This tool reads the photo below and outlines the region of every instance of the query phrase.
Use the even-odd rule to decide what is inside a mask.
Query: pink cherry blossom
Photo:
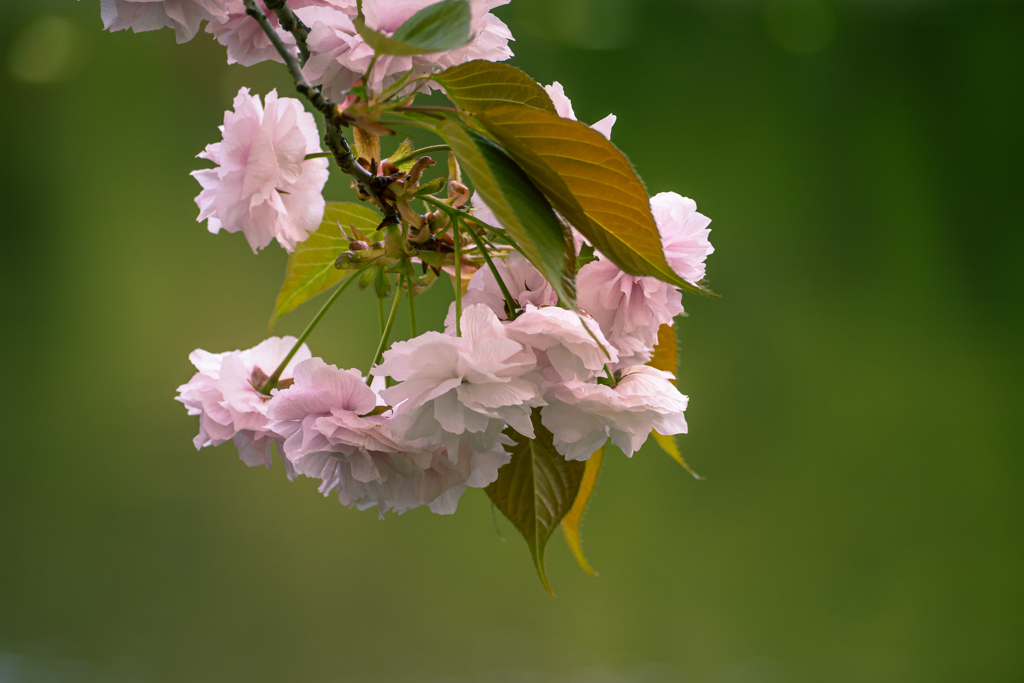
[[[541,273],[519,252],[512,251],[503,259],[494,259],[495,266],[511,296],[521,307],[530,304],[537,306],[551,306],[557,304],[557,294]],[[489,308],[502,320],[507,319],[506,302],[497,280],[489,267],[482,267],[471,277],[466,293],[462,298],[463,312],[469,306],[476,304],[484,304]],[[445,322],[446,330],[454,334],[455,308],[454,301],[450,306]]]
[[[178,387],[177,400],[185,404],[189,415],[200,415],[200,431],[193,441],[197,449],[207,446],[216,446],[228,440],[233,440],[241,458],[249,467],[263,465],[269,468],[272,460],[271,443],[284,441],[284,437],[270,428],[267,413],[267,403],[271,398],[259,392],[256,386],[272,374],[297,341],[294,337],[271,337],[252,349],[215,354],[199,349],[190,354],[189,358],[198,371],[189,382]],[[298,350],[281,375],[282,380],[290,379],[295,365],[312,356],[304,343]],[[293,474],[290,463],[286,462],[290,478]]]
[[[681,294],[676,288],[653,277],[636,277],[626,274],[602,255],[599,259],[584,266],[577,275],[578,300],[580,308],[596,320],[605,336],[618,352],[618,362],[611,369],[646,363],[650,359],[660,326],[672,323],[674,317],[682,313]]]
[[[556,450],[570,460],[585,460],[609,439],[629,457],[641,447],[652,430],[668,435],[686,433],[687,429],[684,413],[689,399],[680,393],[672,381],[672,374],[643,365],[623,369],[619,374],[621,378],[614,387],[592,382],[569,381],[548,391],[545,396],[548,403],[542,410],[542,424],[553,433]]]
[[[299,474],[322,480],[320,491],[326,495],[336,488],[340,503],[362,509],[376,506],[382,516],[387,509],[400,513],[425,504],[438,513],[453,513],[459,497],[468,485],[484,486],[496,477],[498,467],[509,459],[483,454],[475,460],[471,452],[457,464],[449,461],[443,449],[402,441],[392,429],[390,416],[369,414],[378,404],[378,396],[364,381],[358,370],[341,370],[315,357],[295,366],[295,384],[275,394],[268,406],[272,429],[287,438],[282,449]]]
[[[543,86],[554,104],[557,113],[560,117],[570,119],[576,122],[577,118],[573,110],[571,100],[565,95],[563,86],[559,82],[555,81],[551,85]],[[611,132],[617,118],[614,114],[609,114],[604,118],[590,126],[594,130],[600,133],[605,137],[610,140]]]
[[[588,317],[556,306],[538,307],[528,303],[525,308],[515,320],[506,324],[506,329],[510,338],[533,350],[537,356],[542,375],[547,380],[555,383],[565,380],[591,380],[596,373],[602,373],[605,363],[614,364],[617,360],[617,351],[604,337],[597,323]]]
[[[208,22],[206,32],[211,33],[219,43],[227,47],[228,64],[239,63],[247,67],[266,60],[284,61],[257,22],[247,15],[243,0],[226,0],[226,19]],[[355,12],[355,0],[289,0],[288,5],[308,27],[319,20],[330,22],[339,13],[342,20],[347,20],[347,15],[342,12]],[[288,47],[297,52],[295,39],[289,32],[281,28],[274,12],[268,10],[264,0],[258,0],[258,4],[264,12],[277,34]]]
[[[461,320],[461,338],[430,331],[408,341],[395,343],[383,356],[383,362],[372,371],[374,375],[388,375],[400,383],[381,392],[382,397],[395,408],[393,426],[405,440],[423,439],[427,444],[444,444],[453,463],[461,458],[460,445],[468,444],[474,453],[487,453],[508,439],[501,434],[506,425],[532,439],[534,434],[530,416],[533,407],[542,406],[535,357],[520,344],[512,340],[494,312],[482,303],[464,308]]]
[[[662,244],[668,263],[679,276],[691,283],[696,283],[705,277],[705,259],[715,250],[708,240],[710,219],[696,211],[695,201],[672,192],[664,192],[656,195],[650,199],[650,206],[660,233]]]
[[[266,247],[275,238],[289,252],[319,226],[326,205],[321,193],[328,176],[328,161],[324,158],[305,160],[305,155],[321,151],[315,120],[295,98],[278,98],[276,91],[267,94],[265,110],[258,96],[250,96],[247,88],[242,88],[234,100],[234,110],[225,112],[222,141],[208,145],[198,156],[214,162],[218,168],[193,171],[193,175],[204,188],[195,200],[200,209],[199,221],[207,220],[210,232],[216,233],[222,228],[229,232],[242,231],[254,252]]]
[[[226,0],[101,0],[101,16],[105,29],[114,32],[130,28],[137,33],[168,27],[174,29],[177,43],[183,43],[192,39],[198,31],[202,21],[217,21],[227,19]]]
[[[471,27],[472,40],[465,46],[454,50],[415,56],[381,55],[375,63],[369,85],[373,92],[381,92],[409,72],[414,77],[476,59],[502,61],[513,56],[507,42],[513,39],[506,25],[489,12],[495,7],[506,4],[510,0],[470,0],[472,16]],[[339,101],[350,87],[365,74],[375,53],[357,33],[349,18],[333,17],[315,21],[307,41],[312,55],[304,67],[304,73],[311,83],[323,85],[325,95]],[[389,35],[416,12],[432,4],[438,0],[367,0],[362,4],[367,27]]]

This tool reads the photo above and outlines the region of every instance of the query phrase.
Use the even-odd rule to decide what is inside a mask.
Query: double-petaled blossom
[[[705,259],[715,250],[708,240],[710,219],[696,211],[696,202],[673,192],[662,192],[651,198],[650,206],[658,228],[667,262],[678,275],[688,282],[695,284],[705,277]]]
[[[271,337],[252,349],[215,354],[198,349],[188,356],[198,371],[189,382],[178,387],[177,400],[185,405],[189,415],[200,416],[200,430],[194,441],[196,448],[219,445],[229,440],[233,440],[243,461],[250,466],[264,465],[269,468],[272,460],[271,444],[283,441],[283,436],[270,427],[266,409],[270,398],[258,390],[285,358],[296,342],[294,337]],[[287,382],[297,364],[312,356],[304,343],[285,368],[280,379]],[[286,461],[290,478],[293,474],[290,464]]]
[[[453,463],[463,458],[459,446],[468,446],[474,453],[487,453],[506,440],[501,433],[507,425],[524,436],[534,437],[531,416],[532,409],[543,404],[540,394],[540,377],[535,373],[536,361],[532,353],[512,339],[494,312],[484,304],[475,304],[464,309],[460,324],[462,337],[430,331],[407,341],[395,343],[383,356],[383,362],[372,371],[374,375],[391,377],[400,383],[381,391],[382,397],[395,408],[393,426],[405,441],[421,439],[430,444],[444,444]]]
[[[306,155],[321,151],[315,120],[295,98],[278,98],[276,91],[268,93],[264,109],[258,96],[251,96],[247,88],[242,88],[234,100],[234,110],[225,112],[221,142],[210,144],[198,156],[216,163],[218,168],[193,171],[193,175],[204,188],[195,200],[200,209],[199,221],[207,220],[210,232],[242,232],[255,253],[275,239],[289,252],[319,226],[325,207],[322,191],[328,176],[328,162],[326,158],[305,159]]]
[[[222,21],[227,19],[227,0],[101,0],[101,18],[104,24],[104,28],[112,32],[130,28],[136,33],[168,27],[173,29],[178,43],[187,42],[195,36],[203,21]]]
[[[587,381],[601,373],[606,363],[614,364],[617,360],[617,351],[604,337],[597,323],[587,316],[555,306],[538,307],[528,303],[516,319],[506,324],[507,332],[511,338],[534,351],[542,375],[547,382],[554,383],[571,380]]]
[[[608,340],[618,352],[618,360],[613,369],[646,363],[651,357],[660,325],[672,323],[673,318],[683,312],[681,293],[675,287],[653,277],[637,277],[626,274],[604,256],[582,267],[577,276],[578,301],[581,309],[595,319]]]
[[[377,393],[365,384],[358,370],[340,370],[316,357],[296,365],[293,385],[276,393],[268,408],[272,429],[285,437],[283,452],[298,473],[321,481],[320,491],[326,495],[336,489],[340,503],[362,509],[377,507],[381,515],[389,509],[399,513],[424,505],[439,513],[452,513],[465,486],[483,486],[496,479],[498,467],[508,460],[503,453],[480,454],[476,457],[469,453],[457,463],[450,462],[442,448],[403,441],[392,429],[390,416],[371,414],[379,403]]]
[[[644,444],[652,429],[666,435],[685,433],[687,429],[684,413],[689,399],[679,392],[672,380],[674,375],[646,366],[624,368],[618,375],[622,378],[613,387],[602,383],[570,381],[554,387],[544,395],[548,405],[542,409],[542,424],[553,433],[555,449],[569,460],[585,460],[609,439],[629,457]]]
[[[577,119],[572,106],[571,100],[565,95],[563,86],[559,82],[555,81],[551,85],[543,86],[551,99],[558,115],[563,118],[567,118],[576,121]],[[613,114],[609,114],[604,118],[590,126],[593,130],[601,133],[605,138],[610,140],[612,128],[618,118]]]
[[[452,50],[412,56],[381,55],[374,64],[368,85],[373,92],[381,92],[406,74],[415,77],[477,59],[500,62],[513,56],[507,44],[513,38],[506,25],[490,12],[494,7],[507,4],[510,0],[470,0],[471,15],[470,42],[465,46]],[[340,101],[347,90],[365,75],[374,57],[374,51],[355,30],[351,13],[320,17],[310,25],[312,29],[306,41],[312,55],[302,70],[312,84],[322,85],[326,96]],[[366,26],[389,36],[417,11],[433,4],[438,0],[364,0],[363,7]]]

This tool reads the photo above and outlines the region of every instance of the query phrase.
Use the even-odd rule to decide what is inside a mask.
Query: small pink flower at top
[[[289,253],[319,227],[325,207],[322,191],[328,177],[328,161],[324,158],[306,160],[305,155],[321,151],[315,120],[295,98],[278,98],[276,91],[268,93],[265,109],[257,96],[251,96],[247,88],[242,88],[234,100],[234,110],[225,112],[222,130],[223,140],[209,145],[198,156],[214,162],[218,168],[198,170],[191,173],[204,188],[195,200],[200,209],[199,221],[207,220],[210,232],[243,232],[254,253],[266,247],[274,238]]]
[[[380,55],[375,64],[368,84],[372,92],[380,93],[408,72],[413,77],[427,74],[476,59],[503,61],[513,56],[507,44],[513,38],[507,26],[489,11],[495,7],[508,4],[509,0],[469,0],[472,17],[470,31],[471,39],[468,45],[452,50],[413,56]],[[307,40],[311,55],[303,70],[310,83],[323,85],[325,96],[337,100],[365,74],[375,53],[357,33],[351,20],[353,13],[348,16],[320,16],[311,25],[311,32]],[[368,28],[390,35],[416,12],[437,2],[437,0],[365,0],[362,7]],[[420,86],[424,90],[436,86]]]
[[[174,29],[178,44],[192,39],[198,31],[203,20],[218,21],[227,19],[226,0],[101,0],[101,16],[105,29],[114,32],[130,28],[137,33],[168,27]]]
[[[196,448],[219,445],[233,439],[241,459],[250,467],[264,465],[269,469],[272,461],[271,444],[284,442],[284,437],[270,428],[266,409],[270,398],[257,389],[276,369],[297,341],[294,337],[271,337],[252,349],[215,354],[199,349],[190,354],[189,358],[198,371],[189,382],[178,387],[177,400],[186,406],[189,415],[200,415],[200,430],[194,441]],[[304,343],[282,372],[281,380],[291,379],[295,366],[312,355]],[[285,460],[290,479],[294,476],[291,464]]]
[[[215,39],[227,48],[228,64],[239,63],[246,67],[267,60],[283,62],[282,58],[258,22],[247,15],[243,0],[227,0],[226,9],[227,17],[218,21],[211,21],[207,24],[206,32],[214,35]],[[318,20],[331,21],[338,13],[344,21],[347,17],[344,11],[355,12],[355,0],[289,0],[288,5],[307,27]],[[284,44],[297,54],[296,42],[292,34],[282,28],[275,13],[267,9],[265,0],[257,0],[257,4],[265,13],[269,22]]]

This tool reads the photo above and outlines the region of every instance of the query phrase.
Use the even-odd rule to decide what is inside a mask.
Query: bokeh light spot
[[[82,39],[76,26],[65,17],[43,14],[24,27],[12,42],[8,56],[8,71],[15,80],[36,84],[45,84],[63,81],[79,72],[84,64],[84,53]]]

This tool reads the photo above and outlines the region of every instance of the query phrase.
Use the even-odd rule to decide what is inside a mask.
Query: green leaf
[[[580,253],[577,255],[576,264],[577,273],[584,266],[598,259],[595,248],[586,242],[581,245]]]
[[[577,496],[586,466],[584,462],[567,460],[554,449],[552,433],[542,425],[539,408],[535,408],[532,417],[536,438],[528,439],[509,428],[504,432],[516,443],[505,448],[511,453],[511,461],[500,469],[497,480],[484,489],[498,508],[516,527],[527,541],[539,577],[546,590],[553,595],[544,567],[544,549],[551,534],[571,508]]]
[[[556,111],[548,94],[539,84],[519,69],[506,64],[481,60],[474,60],[450,68],[434,76],[433,80],[444,86],[446,93],[455,105],[467,112],[477,113],[506,104],[516,104],[544,110],[552,113]]]
[[[359,34],[374,51],[382,55],[410,56],[456,49],[468,43],[471,39],[470,28],[472,16],[468,0],[443,0],[418,11],[407,20],[389,37],[368,27],[360,7],[358,16],[352,21]]]
[[[439,123],[439,132],[458,158],[462,170],[493,212],[503,227],[518,244],[524,254],[550,282],[563,302],[575,309],[575,250],[570,232],[557,217],[545,196],[507,154],[489,139],[456,120],[449,119]]]
[[[561,522],[564,535],[572,553],[580,566],[584,571],[592,576],[597,576],[597,572],[591,568],[583,553],[580,539],[579,530],[584,512],[595,487],[603,461],[604,450],[603,447],[593,453],[585,463],[585,468],[580,487],[572,507]]]
[[[476,116],[543,193],[558,212],[583,234],[593,245],[624,271],[634,276],[652,276],[689,291],[709,293],[680,278],[666,262],[658,230],[649,206],[649,200],[645,188],[626,157],[602,135],[583,124],[539,109],[516,105],[507,105],[486,111]]]
[[[395,165],[399,170],[408,173],[416,162],[415,158],[411,156],[414,150],[413,145],[410,139],[406,138],[396,149],[390,156],[389,159],[398,159],[396,160],[406,159]]]
[[[269,324],[271,330],[280,317],[333,286],[346,276],[347,272],[334,268],[334,262],[338,255],[348,249],[349,243],[342,232],[342,225],[347,231],[350,224],[369,236],[373,234],[381,219],[378,214],[362,205],[350,203],[328,202],[320,227],[305,240],[297,245],[295,251],[289,256],[283,285],[277,298]]]

